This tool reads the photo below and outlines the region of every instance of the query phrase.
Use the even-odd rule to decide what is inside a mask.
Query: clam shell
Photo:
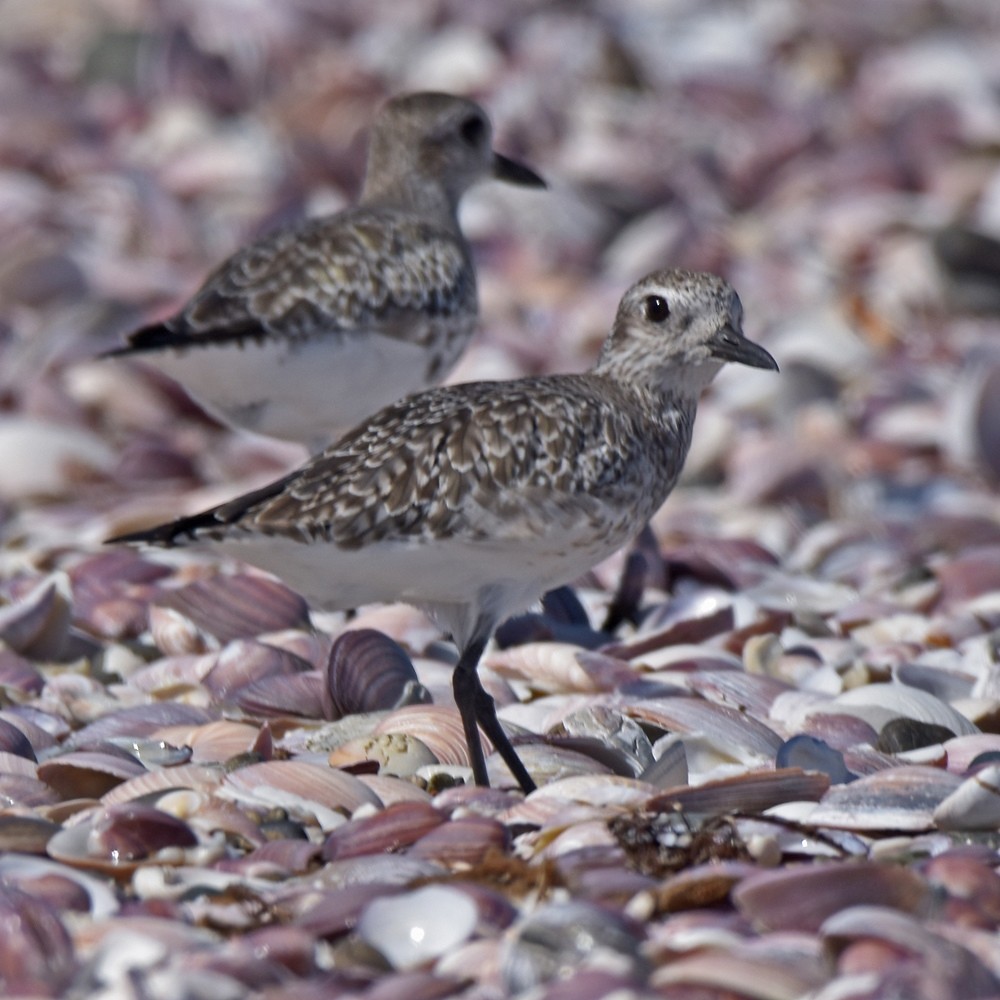
[[[49,579],[43,581],[21,599],[0,609],[0,640],[12,650],[31,659],[54,660],[60,656],[66,644],[71,617],[71,606],[56,580]]]
[[[484,816],[469,815],[438,825],[421,836],[407,852],[410,857],[438,862],[447,865],[472,865],[482,862],[486,853],[492,850],[502,854],[508,850],[510,839],[507,829],[502,823]]]
[[[444,765],[469,766],[468,750],[460,717],[456,708],[432,705],[412,705],[395,710],[380,721],[372,732],[374,736],[379,737],[385,734],[403,734],[415,737],[428,747],[439,762]]]
[[[129,779],[145,773],[146,769],[131,756],[90,751],[75,751],[51,758],[39,765],[37,774],[40,779],[53,788],[64,798],[99,798],[115,786]]]
[[[1000,825],[1000,764],[991,764],[974,773],[938,804],[933,813],[934,822],[939,829],[964,830],[996,830]]]
[[[61,920],[57,909],[45,901],[33,898],[30,894],[10,885],[0,884],[0,981],[9,996],[60,996],[69,985],[77,966],[72,940]]]
[[[806,822],[813,826],[826,826],[857,831],[887,830],[911,832],[933,829],[935,809],[961,785],[961,779],[940,769],[921,766],[900,766],[879,771],[849,784],[832,786],[823,799],[808,815]]]
[[[964,716],[939,699],[925,691],[896,683],[883,684],[867,684],[845,692],[829,702],[826,710],[854,715],[871,724],[876,730],[880,730],[891,720],[904,717],[944,727],[959,736],[977,733],[979,729]]]
[[[732,899],[738,910],[760,929],[817,932],[827,918],[851,906],[876,904],[913,914],[921,912],[930,902],[932,891],[926,880],[913,870],[899,866],[861,861],[849,862],[818,862],[751,874],[732,890]]]
[[[567,643],[540,642],[526,644],[507,650],[491,652],[484,657],[483,664],[502,677],[523,680],[535,690],[545,692],[595,692],[613,690],[620,682],[633,676],[632,670],[621,660],[602,653],[586,651]]]
[[[289,760],[265,762],[244,767],[226,776],[216,793],[221,796],[257,806],[280,806],[291,813],[313,818],[326,830],[339,826],[345,813],[350,814],[363,805],[381,806],[377,796],[355,778],[341,771],[306,762]]]
[[[731,812],[753,813],[763,811],[781,803],[793,801],[819,801],[830,787],[830,778],[825,774],[793,768],[748,773],[706,782],[696,786],[683,786],[658,793],[647,802],[646,808],[655,811],[667,811],[675,809],[698,814],[723,814]]]
[[[429,804],[417,802],[402,802],[387,807],[374,815],[363,819],[356,819],[333,830],[323,845],[322,855],[324,862],[368,854],[399,851],[418,841],[445,821],[445,816]]]
[[[406,733],[384,733],[374,736],[359,737],[345,742],[331,752],[327,762],[333,767],[349,767],[364,762],[376,762],[380,774],[406,776],[414,774],[422,767],[440,763],[427,745],[413,735]]]
[[[199,633],[207,635],[224,644],[234,639],[247,638],[291,628],[307,628],[309,624],[308,607],[304,599],[275,579],[254,573],[219,574],[195,581],[179,588],[161,590],[152,607],[170,608],[189,621]]]
[[[343,632],[335,641],[330,651],[323,697],[324,715],[332,720],[350,714],[393,709],[429,701],[429,695],[420,683],[410,658],[398,643],[382,633],[372,629],[360,629]]]

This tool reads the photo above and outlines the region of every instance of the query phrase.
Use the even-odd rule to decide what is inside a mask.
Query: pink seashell
[[[7,772],[0,774],[0,799],[8,806],[17,806],[27,808],[34,808],[53,805],[61,798],[52,788],[42,781],[32,776]]]
[[[520,679],[529,683],[534,689],[545,692],[565,692],[569,691],[594,692],[613,690],[620,681],[633,677],[633,671],[622,660],[597,652],[586,651],[566,643],[539,642],[525,644],[511,649],[489,653],[484,657],[483,665],[503,677]]]
[[[195,727],[178,726],[165,728],[153,733],[154,737],[176,746],[189,746],[192,751],[192,762],[198,764],[223,762],[250,750],[259,734],[259,728],[255,725],[227,720],[220,720]]]
[[[918,913],[929,903],[931,890],[925,879],[914,871],[900,866],[861,862],[820,862],[802,866],[792,865],[780,870],[759,872],[748,876],[732,891],[733,901],[739,911],[761,929],[816,932],[828,917],[850,907],[875,903],[910,913]]]
[[[693,813],[717,815],[732,812],[750,813],[761,812],[781,803],[793,801],[819,801],[830,788],[829,776],[820,772],[804,771],[798,768],[787,768],[771,771],[751,772],[731,777],[708,781],[696,786],[683,786],[661,792],[649,799],[645,808],[657,812],[675,809]]]
[[[442,765],[469,766],[468,751],[458,710],[452,707],[429,705],[414,705],[395,710],[379,722],[372,734],[378,736],[388,733],[400,733],[416,737],[428,747]]]
[[[204,679],[204,685],[218,700],[225,701],[236,691],[262,679],[273,677],[289,679],[311,668],[307,662],[288,652],[252,640],[235,640],[226,644],[216,658],[215,664]]]
[[[251,638],[264,633],[309,626],[308,607],[302,598],[273,578],[251,573],[216,574],[178,588],[161,590],[154,606],[172,609],[190,621],[195,628],[223,643],[240,638]]]
[[[448,866],[477,864],[483,861],[485,855],[492,850],[505,854],[509,848],[510,838],[506,826],[488,817],[471,815],[456,819],[440,825],[421,836],[407,851],[409,857],[439,862]]]
[[[335,829],[327,838],[322,849],[322,859],[326,861],[377,853],[400,851],[414,843],[445,821],[445,816],[428,804],[415,802],[402,802],[387,807],[374,815],[366,818],[353,820]]]
[[[362,805],[381,806],[377,796],[354,777],[341,771],[306,762],[287,760],[265,762],[244,767],[227,775],[219,789],[219,794],[243,802],[263,806],[280,806],[317,817],[324,826],[331,820],[334,813],[352,813]]]
[[[8,649],[0,649],[0,689],[13,692],[22,695],[37,695],[42,690],[44,683],[43,677],[29,660]]]
[[[174,816],[155,808],[133,803],[105,807],[103,813],[92,819],[88,839],[88,853],[92,856],[108,857],[114,862],[143,860],[168,847],[192,847],[198,845],[198,839],[188,825]]]
[[[151,605],[148,609],[148,623],[150,634],[156,647],[166,656],[173,657],[188,656],[194,654],[202,654],[209,650],[217,647],[217,643],[186,616],[174,608]]]
[[[197,791],[210,791],[220,783],[223,777],[221,769],[198,764],[187,764],[143,773],[114,787],[101,798],[102,805],[110,806],[177,789],[191,789]]]

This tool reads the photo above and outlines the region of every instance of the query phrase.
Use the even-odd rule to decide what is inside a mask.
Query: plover
[[[573,580],[621,547],[646,524],[674,487],[688,451],[699,396],[725,361],[777,370],[773,357],[741,333],[742,303],[728,282],[709,274],[670,270],[652,273],[627,290],[595,366],[588,373],[462,384],[428,390],[386,407],[292,473],[271,484],[204,512],[111,540],[169,546],[209,541],[225,552],[275,573],[316,605],[343,609],[373,602],[405,601],[426,609],[452,636],[461,653],[452,680],[477,784],[488,783],[477,722],[527,793],[535,787],[497,718],[494,704],[477,677],[477,664],[497,624],[530,606],[547,590]]]
[[[489,177],[531,187],[546,186],[536,172],[492,150],[492,128],[486,113],[474,101],[431,91],[388,100],[374,121],[363,188],[356,208],[279,230],[235,253],[220,266],[175,316],[132,333],[126,346],[110,351],[109,356],[130,356],[153,365],[182,384],[205,408],[226,422],[262,434],[323,446],[382,406],[442,380],[456,362],[474,332],[478,308],[474,265],[457,219],[458,202],[472,184]]]

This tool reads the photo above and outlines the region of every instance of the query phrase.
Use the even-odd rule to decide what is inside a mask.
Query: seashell
[[[378,773],[406,777],[414,774],[422,767],[440,763],[424,742],[407,733],[383,733],[376,736],[359,737],[347,741],[331,751],[328,760],[329,766],[349,768],[363,762],[373,762],[378,764]]]
[[[386,807],[401,802],[432,802],[431,792],[405,778],[390,775],[376,774],[358,774],[358,780],[373,792]]]
[[[647,801],[645,808],[657,812],[677,809],[698,814],[720,815],[731,812],[757,813],[789,801],[819,801],[830,786],[830,779],[826,774],[797,768],[788,768],[763,772],[749,772],[731,777],[708,781],[696,786],[682,786],[660,792]]]
[[[830,915],[820,929],[826,951],[850,974],[851,969],[845,967],[850,957],[850,947],[854,944],[884,943],[892,949],[890,969],[911,968],[911,980],[897,983],[905,992],[896,995],[927,997],[988,997],[996,995],[999,981],[970,950],[937,934],[910,915],[879,905],[858,905]],[[877,978],[863,965],[854,974],[863,973],[869,981]],[[916,965],[900,962],[901,958],[916,959]],[[871,984],[877,988],[881,984],[876,980]]]
[[[150,605],[147,610],[148,627],[153,643],[165,656],[174,657],[197,655],[218,647],[218,643],[181,612],[173,608]]]
[[[178,653],[167,655],[147,666],[137,670],[127,679],[130,688],[161,698],[173,697],[190,689],[199,687],[216,664],[215,654],[201,654]]]
[[[6,691],[18,696],[38,695],[44,687],[44,679],[41,674],[29,660],[6,648],[0,648],[0,690]]]
[[[406,705],[426,703],[430,697],[419,682],[411,660],[402,647],[383,633],[370,629],[344,631],[335,642],[330,651],[323,694],[324,717],[333,719],[352,714],[394,709]]]
[[[134,803],[105,807],[103,812],[91,820],[87,844],[88,855],[110,858],[113,862],[143,860],[168,847],[195,847],[199,841],[188,825],[176,817],[159,809]]]
[[[13,651],[30,659],[43,660],[57,660],[66,646],[71,618],[71,606],[55,579],[49,578],[41,582],[22,598],[14,603],[0,609],[0,640]]]
[[[309,627],[308,605],[302,598],[274,578],[244,572],[228,574],[218,574],[195,581],[179,588],[162,589],[152,606],[171,609],[190,621],[196,630],[214,638],[218,643],[225,644],[235,639],[250,638],[266,633],[288,629]]]
[[[311,671],[288,676],[269,676],[241,687],[231,698],[231,702],[242,711],[260,717],[298,716],[305,718],[316,718],[322,715],[323,694],[325,686],[322,675],[317,671]]]
[[[60,919],[58,911],[50,904],[11,885],[0,883],[0,982],[8,996],[61,996],[68,988],[77,968],[72,939]]]
[[[855,861],[851,862],[820,862],[751,874],[732,890],[732,899],[738,910],[759,929],[816,932],[828,917],[851,906],[875,904],[913,914],[920,913],[931,901],[931,889],[926,880],[913,870],[901,866]]]
[[[687,686],[695,693],[710,702],[730,707],[758,718],[767,718],[775,699],[780,695],[792,689],[788,684],[770,677],[730,670],[718,671],[701,671],[688,677]]]
[[[60,800],[55,791],[45,783],[32,775],[12,773],[5,768],[0,774],[0,798],[6,809],[12,806],[30,808],[52,805]],[[23,758],[12,758],[16,760],[23,760]]]
[[[302,761],[284,760],[253,764],[228,774],[219,787],[217,795],[240,802],[258,806],[276,806],[286,809],[292,814],[314,819],[325,831],[339,826],[345,813],[350,814],[363,805],[381,806],[377,796],[355,778],[341,771]]]
[[[189,789],[202,792],[209,791],[219,784],[224,776],[221,769],[198,764],[186,764],[142,773],[113,787],[101,797],[101,803],[106,806],[110,806],[152,796],[176,789]]]
[[[444,886],[428,886],[410,892],[374,900],[366,907],[358,922],[357,931],[362,940],[380,953],[397,969],[414,969],[433,961],[467,940],[474,933],[478,917],[476,905],[464,892]]]
[[[173,726],[160,729],[154,734],[157,739],[176,746],[186,746],[190,748],[192,762],[199,764],[222,762],[248,751],[259,737],[259,728],[251,724],[226,720],[218,720],[194,727],[184,726]]]
[[[560,728],[571,736],[593,737],[614,748],[630,762],[632,774],[636,774],[651,765],[654,761],[652,745],[647,735],[635,721],[606,706],[592,704],[565,717]]]
[[[509,850],[510,838],[507,828],[501,823],[485,816],[469,815],[441,824],[423,834],[407,851],[409,857],[433,861],[450,866],[462,866],[479,864],[490,851],[505,853]]]
[[[964,774],[970,768],[975,760],[983,754],[1000,753],[1000,734],[982,733],[968,736],[956,737],[945,742],[944,747],[948,757],[947,769],[953,773]]]
[[[62,798],[99,798],[115,786],[146,771],[144,767],[130,755],[81,750],[73,751],[51,758],[38,765],[37,777],[54,789]]]
[[[541,906],[517,925],[512,935],[505,939],[501,955],[502,986],[508,995],[517,995],[554,981],[567,979],[572,973],[592,968],[613,968],[644,983],[650,969],[641,951],[643,935],[642,928],[612,909],[591,903],[572,901]]]
[[[469,766],[467,747],[460,717],[456,708],[433,705],[412,705],[395,710],[378,722],[373,732],[374,736],[399,733],[415,737],[427,746],[442,765]]]
[[[658,754],[657,759],[638,776],[641,781],[659,788],[666,788],[688,784],[689,775],[686,750],[683,741],[676,739],[671,742],[658,741],[655,750]]]
[[[1000,764],[990,764],[972,774],[936,806],[933,815],[934,822],[939,829],[963,830],[995,830],[1000,824]]]
[[[858,716],[879,730],[888,722],[895,718],[904,717],[949,728],[955,735],[968,735],[979,731],[976,726],[941,700],[922,690],[895,683],[869,684],[845,692],[828,703],[826,710]]]
[[[428,804],[417,802],[404,802],[389,806],[372,816],[353,820],[333,830],[324,843],[321,857],[326,861],[377,853],[398,851],[410,846],[445,821],[444,815]]]
[[[809,771],[818,771],[827,775],[833,785],[853,780],[854,776],[847,768],[842,754],[821,740],[805,734],[799,734],[786,741],[779,749],[775,759],[775,768],[798,768]]]
[[[85,913],[95,920],[104,920],[118,912],[121,906],[114,891],[105,880],[94,877],[63,864],[46,858],[12,854],[0,857],[0,882],[15,888],[26,886],[29,893],[46,884],[52,890],[45,895],[55,905],[56,898],[71,899],[77,913]]]
[[[484,665],[502,677],[523,680],[535,690],[543,692],[595,692],[612,690],[623,680],[633,675],[632,670],[621,660],[602,653],[587,651],[566,643],[542,642],[522,645],[512,649],[487,653],[483,661]]]
[[[203,681],[205,687],[217,698],[224,701],[236,691],[256,681],[270,677],[290,678],[311,668],[310,664],[291,653],[252,640],[233,640],[225,645],[215,659],[215,663]]]
[[[856,716],[819,710],[809,714],[803,725],[804,734],[820,740],[836,750],[843,751],[851,747],[866,744],[872,746],[877,742],[878,733],[870,724]]]
[[[8,814],[0,815],[0,855],[15,854],[35,854],[44,855],[48,841],[60,828],[59,824],[37,816]]]
[[[857,831],[890,830],[900,832],[916,832],[934,828],[934,810],[961,784],[961,779],[938,768],[909,765],[889,768],[860,778],[855,782],[831,787],[823,799],[805,818],[809,826],[826,826]]]
[[[153,737],[160,729],[176,725],[197,726],[211,721],[212,717],[203,709],[177,702],[167,701],[122,708],[104,715],[69,736],[64,744],[67,749],[95,744],[118,737],[137,739]]]
[[[942,744],[955,737],[955,733],[948,727],[903,717],[888,720],[881,730],[875,748],[886,754],[897,754]]]
[[[710,948],[683,956],[655,970],[650,981],[658,995],[732,997],[747,994],[748,984],[756,995],[781,1000],[789,1000],[812,995],[825,984],[828,972],[821,957],[814,948],[797,948],[775,944],[770,956],[765,948],[737,943],[727,948]]]
[[[30,741],[21,728],[0,717],[0,752],[17,756],[33,761],[37,759]]]
[[[782,742],[781,738],[761,722],[731,708],[706,702],[699,699],[677,697],[628,702],[623,708],[630,716],[641,721],[650,722],[668,731],[684,734],[696,733],[702,735],[724,758],[749,764],[772,760]]]

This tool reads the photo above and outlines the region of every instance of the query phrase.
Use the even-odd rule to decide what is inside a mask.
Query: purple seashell
[[[858,745],[874,746],[878,739],[878,731],[867,722],[855,716],[834,712],[819,711],[811,714],[806,718],[803,727],[804,733],[822,741],[833,748],[842,751]]]
[[[10,753],[33,761],[37,759],[30,741],[22,730],[4,719],[0,718],[0,751]]]
[[[399,802],[386,808],[372,816],[351,821],[333,830],[323,846],[322,855],[324,862],[369,854],[398,851],[408,847],[445,822],[443,814],[428,804],[419,802]]]
[[[248,684],[234,693],[230,701],[243,711],[255,716],[298,716],[306,718],[317,718],[322,716],[323,691],[325,686],[323,676],[317,671],[311,669],[307,672],[290,675],[269,676]]]
[[[353,714],[394,709],[403,706],[430,702],[429,694],[419,681],[410,658],[398,643],[373,628],[345,631],[338,637],[330,651],[323,705],[326,718],[334,719]]]
[[[732,897],[737,909],[757,926],[773,930],[817,931],[828,917],[849,907],[875,904],[917,914],[929,903],[932,891],[926,880],[913,870],[894,865],[886,865],[867,862],[834,862],[792,867],[752,874],[733,889]]]
[[[123,708],[101,717],[70,736],[66,742],[67,748],[92,744],[115,737],[145,738],[163,728],[183,725],[200,726],[213,720],[213,716],[201,708],[171,701],[139,705]]]
[[[57,792],[63,799],[84,798],[99,798],[120,783],[146,772],[146,768],[129,754],[91,750],[79,750],[65,753],[42,762],[38,767],[38,777]]]
[[[39,694],[44,685],[44,678],[30,661],[9,649],[0,649],[0,688],[31,695]]]
[[[219,574],[176,589],[162,589],[154,604],[177,611],[194,624],[196,628],[223,643],[240,638],[251,638],[265,633],[309,626],[308,607],[305,600],[275,579],[247,573]]]
[[[441,825],[422,836],[407,852],[409,857],[436,861],[446,865],[463,864],[476,864],[482,861],[487,851],[507,852],[510,840],[509,831],[502,823],[484,816],[469,815]]]
[[[0,884],[0,985],[7,996],[21,995],[60,996],[69,984],[76,965],[71,938],[52,905],[12,886]]]
[[[25,775],[8,773],[1,773],[0,778],[0,800],[5,807],[12,806],[30,807],[49,806],[59,801],[61,797],[46,783],[36,778]]]
[[[92,857],[108,858],[116,862],[141,860],[166,847],[197,847],[198,839],[189,826],[177,817],[156,808],[135,803],[109,806],[94,820],[88,840],[88,851]]]
[[[293,654],[259,642],[248,640],[232,640],[219,652],[215,665],[203,679],[204,686],[220,700],[226,700],[234,692],[264,678],[275,677],[287,678],[310,669],[310,664]]]
[[[0,638],[10,649],[29,657],[43,659],[57,659],[66,644],[70,622],[70,606],[53,581],[49,581],[38,585],[22,598],[9,605],[0,608]]]
[[[353,930],[362,912],[370,900],[397,894],[403,891],[403,885],[359,883],[340,886],[318,893],[312,890],[305,896],[307,908],[297,914],[294,925],[320,938],[333,938]]]

